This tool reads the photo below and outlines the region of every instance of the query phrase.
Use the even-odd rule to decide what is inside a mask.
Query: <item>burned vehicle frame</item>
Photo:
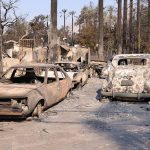
[[[106,66],[106,62],[105,62],[91,61],[90,66],[90,77],[93,77],[104,78],[100,75],[102,75],[102,71],[105,66]]]
[[[50,107],[55,104],[59,102],[65,98],[67,94],[71,87],[71,80],[69,77],[61,67],[54,65],[46,64],[42,64],[34,63],[36,64],[32,64],[26,65],[28,64],[22,64],[11,67],[2,77],[0,81],[0,116],[16,116],[20,117],[37,116],[39,117],[42,112]]]
[[[89,77],[89,70],[88,65],[83,63],[77,62],[57,62],[56,64],[63,68],[71,79],[72,79],[72,87],[75,88],[80,88],[84,86],[87,82]]]
[[[124,54],[120,55],[115,55],[112,61],[109,65],[107,69],[107,83],[106,85],[102,87],[101,94],[101,98],[105,98],[104,97],[113,99],[131,101],[150,101],[150,54]]]

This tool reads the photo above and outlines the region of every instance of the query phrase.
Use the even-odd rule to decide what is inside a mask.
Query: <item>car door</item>
[[[54,67],[52,68],[48,68],[46,72],[47,80],[46,79],[47,85],[46,83],[46,88],[47,94],[46,92],[47,105],[50,106],[56,103],[60,100],[59,96],[61,91],[60,90],[60,84],[58,78],[56,74],[55,68]]]
[[[65,98],[65,97],[70,89],[71,87],[71,80],[63,70],[59,67],[57,67],[56,71],[60,85],[60,92],[61,90],[59,97],[61,99]]]

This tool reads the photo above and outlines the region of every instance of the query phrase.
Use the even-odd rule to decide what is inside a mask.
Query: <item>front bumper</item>
[[[11,110],[3,109],[4,110],[0,110],[0,116],[16,116],[20,117],[23,116],[23,113],[18,111]]]
[[[1,105],[0,108],[0,116],[19,116],[17,117],[22,116],[24,115],[22,109],[17,108],[13,108],[8,106]]]
[[[126,93],[112,92],[107,92],[101,91],[101,96],[104,97],[120,98],[127,98],[141,100],[150,99],[150,93]]]

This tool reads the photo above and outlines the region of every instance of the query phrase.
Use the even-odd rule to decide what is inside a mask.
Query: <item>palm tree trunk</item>
[[[99,16],[98,14],[99,18],[99,48],[98,52],[99,58],[101,61],[104,61],[104,49],[103,34],[103,0],[99,0]]]
[[[118,43],[118,53],[121,54],[122,52],[122,31],[121,33],[122,29],[122,24],[121,26],[122,22],[121,24],[122,16],[122,0],[118,0],[118,14],[117,27],[117,32],[118,30],[117,35],[117,37],[118,41],[117,39]]]
[[[140,12],[141,14],[140,9],[140,0],[137,0],[137,53],[140,53],[140,40],[141,42],[140,35]]]
[[[3,71],[3,67],[2,62],[3,61],[2,58],[3,44],[3,33],[2,24],[1,26],[2,20],[1,21],[2,18],[1,13],[2,5],[2,1],[0,0],[0,75],[1,75]]]
[[[148,40],[150,44],[150,0],[148,0]]]
[[[66,15],[67,9],[63,9],[62,12],[63,12],[64,20],[64,38],[66,38]]]
[[[57,59],[53,57],[55,56],[56,57],[56,48],[55,50],[57,43],[57,0],[51,0],[51,18],[50,25],[49,40],[49,49],[48,62],[51,63],[55,60],[54,59]]]
[[[130,0],[130,12],[129,25],[129,53],[132,53],[133,51],[133,46],[134,45],[133,41],[134,43],[133,38],[133,0]]]
[[[123,21],[123,53],[126,53],[127,51],[127,13],[128,11],[127,10],[128,0],[124,0],[124,8]]]

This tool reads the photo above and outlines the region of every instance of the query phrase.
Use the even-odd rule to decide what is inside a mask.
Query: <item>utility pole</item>
[[[66,36],[66,15],[67,9],[63,9],[62,12],[63,12],[64,20],[64,39]]]
[[[3,65],[2,60],[3,62],[2,57],[3,43],[3,38],[2,33],[3,35],[2,30],[2,16],[1,18],[2,14],[2,0],[0,0],[0,75],[1,75],[3,71],[3,67],[2,63]]]
[[[72,17],[72,46],[74,46],[74,19],[75,11],[72,11],[69,13]]]

